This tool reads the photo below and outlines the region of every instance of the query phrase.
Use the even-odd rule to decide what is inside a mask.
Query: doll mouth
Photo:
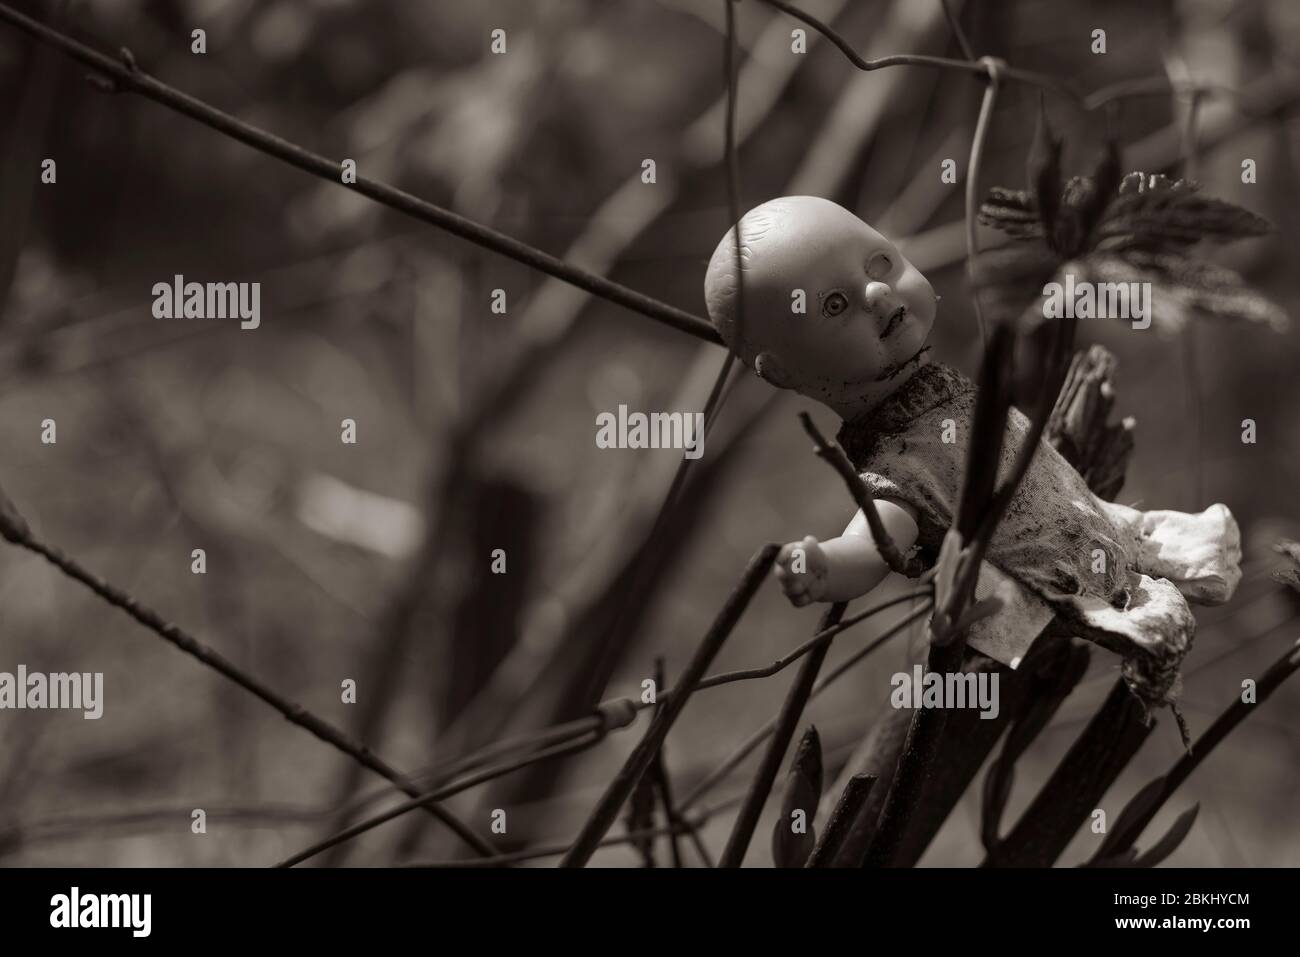
[[[905,306],[900,306],[889,316],[884,328],[879,337],[883,341],[905,320],[907,311]]]

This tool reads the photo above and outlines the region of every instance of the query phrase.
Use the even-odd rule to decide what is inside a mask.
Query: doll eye
[[[822,306],[822,312],[825,317],[835,317],[845,312],[849,306],[849,301],[847,296],[842,292],[835,291],[828,295],[824,300]]]
[[[882,280],[891,273],[893,268],[893,262],[891,257],[884,253],[878,253],[869,258],[866,265],[866,271],[869,278],[873,280]]]

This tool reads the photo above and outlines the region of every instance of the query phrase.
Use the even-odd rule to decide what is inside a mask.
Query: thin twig
[[[737,868],[741,866],[760,815],[773,786],[782,761],[813,690],[816,679],[830,647],[830,641],[817,645],[804,660],[787,694],[773,729],[767,750],[753,778],[745,800],[737,817],[719,864],[722,868]],[[846,601],[831,605],[824,613],[819,631],[826,630],[839,622],[847,605]]]
[[[1227,99],[1244,99],[1247,95],[1242,91],[1222,84],[1210,83],[1190,83],[1176,82],[1166,75],[1152,76],[1122,80],[1101,88],[1083,98],[1082,105],[1086,111],[1091,112],[1121,99],[1151,96],[1167,97],[1171,94],[1184,96],[1215,97]],[[1258,118],[1266,114],[1260,114],[1238,104],[1237,109],[1247,116]]]
[[[737,341],[743,341],[744,295],[744,277],[740,221],[741,215],[741,191],[738,152],[736,142],[736,114],[738,103],[737,42],[736,16],[735,7],[738,0],[722,0],[726,11],[726,32],[724,48],[724,73],[727,92],[727,102],[725,114],[724,149],[729,218],[732,224],[736,294],[735,333]],[[736,356],[734,350],[728,349],[729,354],[721,376],[726,377]]]
[[[831,41],[858,69],[869,71],[892,66],[924,66],[970,73],[985,76],[988,72],[983,62],[914,54],[896,54],[868,60],[860,56],[844,38],[818,19],[782,0],[761,0],[765,3],[807,24]],[[1048,75],[1012,67],[1005,67],[1002,72],[1005,77],[1038,86],[1057,93],[1077,103],[1082,103],[1082,97],[1062,81]]]
[[[95,836],[111,839],[105,832],[114,829],[174,828],[178,820],[188,821],[193,811],[193,805],[143,808],[134,810],[78,815],[67,815],[27,820],[0,829],[0,858],[34,843],[74,839],[80,841],[90,840]],[[204,807],[205,819],[244,825],[254,828],[274,824],[308,824],[333,813],[333,808],[270,804],[266,805]]]
[[[1182,336],[1184,385],[1190,431],[1193,439],[1191,445],[1193,486],[1192,491],[1192,511],[1201,508],[1204,501],[1204,420],[1201,379],[1197,354],[1197,323],[1189,323]],[[1188,95],[1182,137],[1183,163],[1183,178],[1194,182],[1198,173],[1197,125],[1201,101],[1201,93],[1195,90]]]
[[[594,714],[524,735],[498,741],[414,776],[411,780],[439,785],[504,755],[527,749],[532,750],[564,744],[595,732],[604,733],[630,724],[630,716],[651,705],[623,698],[607,701]],[[876,614],[900,603],[932,594],[928,588],[904,594],[880,603],[817,633],[806,642],[766,667],[721,673],[702,679],[696,687],[698,691],[740,681],[769,677],[778,673],[821,643]],[[665,704],[677,692],[672,687],[657,694],[656,704]],[[355,804],[363,806],[386,793],[381,791]]]
[[[671,784],[667,770],[665,748],[661,746],[656,754],[650,770],[654,791],[658,795],[665,819],[670,826],[677,825],[681,820],[675,808]],[[670,851],[674,868],[683,868],[683,861],[678,834],[672,832],[669,836]],[[663,687],[666,683],[664,659],[661,654],[655,660],[654,680],[657,687]]]
[[[802,412],[799,417],[805,431],[813,441],[815,454],[831,465],[844,481],[854,501],[863,512],[877,550],[891,570],[906,577],[916,578],[923,568],[915,558],[906,558],[896,546],[880,518],[870,491],[842,449],[836,443],[828,442],[816,426],[808,413]]]
[[[699,782],[679,805],[679,810],[686,811],[728,775],[773,732],[777,721],[773,719],[757,730],[718,766]],[[811,695],[814,699],[827,687],[875,650],[931,610],[933,602],[926,602],[921,608],[914,610],[867,645],[847,658],[819,680]]]
[[[42,43],[49,45],[96,71],[97,85],[109,93],[127,92],[139,94],[260,151],[332,183],[342,184],[339,164],[238,119],[143,72],[129,56],[117,61],[0,3],[0,18]],[[506,235],[381,182],[358,176],[351,188],[381,204],[532,267],[617,304],[700,339],[720,345],[723,340],[706,320],[582,269]],[[920,65],[988,75],[984,63],[910,54],[888,56],[869,61],[858,56],[845,39],[821,21],[780,0],[762,0],[811,26],[838,47],[859,69],[868,70],[900,65]],[[1090,110],[1125,95],[1147,95],[1146,85],[1159,79],[1132,81],[1084,98],[1051,76],[1007,66],[1002,69],[1003,77],[1052,90]]]
[[[976,60],[971,44],[959,21],[958,15],[953,11],[950,0],[942,0],[942,6],[945,17],[965,59],[971,61]]]
[[[182,114],[255,149],[341,187],[341,164],[232,116],[149,75],[128,58],[113,59],[59,31],[37,22],[0,2],[0,18],[42,43],[51,46],[93,69],[106,91],[135,93]],[[355,183],[345,186],[387,207],[434,226],[569,283],[588,292],[705,341],[722,344],[721,338],[706,320],[576,266],[504,234],[385,183],[357,175]]]
[[[528,848],[487,858],[410,863],[402,866],[417,868],[474,868],[503,866],[537,859],[565,855],[572,846],[566,843],[556,843],[551,845]],[[677,827],[672,826],[652,828],[627,833],[620,836],[603,838],[597,845],[601,848],[626,845],[642,839],[655,837],[676,831],[694,833],[713,817],[737,804],[740,799],[729,799],[714,806],[705,809],[685,820]]]
[[[651,195],[641,182],[639,168],[602,203],[577,239],[568,246],[565,257],[606,274],[656,217],[669,208],[684,181],[724,159],[725,124],[720,134],[714,120],[727,110],[728,93],[727,89],[683,130],[674,153],[679,156],[679,174],[674,183],[661,183]],[[493,402],[497,419],[504,415],[507,403],[519,404],[530,382],[537,380],[547,361],[557,358],[562,331],[570,329],[587,296],[558,280],[549,277],[533,296],[521,320],[521,329],[530,330],[526,350],[511,363],[527,374],[506,375],[494,391],[503,391],[506,402]],[[759,78],[748,90],[747,110],[737,109],[736,143],[740,144],[757,133],[796,74],[800,58],[781,56],[770,62],[788,43],[788,31],[774,18],[764,25],[753,55],[739,70],[738,90],[749,75]],[[543,670],[542,660],[555,656],[567,639],[560,632],[555,639],[542,643],[531,641],[515,648],[496,668],[487,683],[457,715],[452,725],[441,736],[455,749],[471,728],[479,728],[483,714],[491,711],[491,702],[514,702],[524,693],[523,684]],[[712,465],[716,468],[736,445],[734,436],[719,447],[710,441]],[[644,535],[640,535],[625,551],[631,555],[641,550]],[[583,604],[579,597],[561,593],[560,598],[574,604]],[[584,576],[580,571],[561,591],[566,592]],[[840,9],[848,0],[829,0],[829,8]],[[749,421],[755,421],[763,412],[746,411]],[[775,391],[762,404],[767,409],[776,399]],[[823,38],[816,33],[810,38],[810,47]],[[739,427],[735,435],[744,435],[748,425]],[[722,29],[724,17],[719,10],[718,25]],[[606,567],[617,568],[618,561],[609,561]],[[701,343],[700,354],[709,347]],[[711,434],[706,416],[706,434]]]
[[[69,577],[83,584],[107,603],[125,612],[148,629],[271,706],[292,723],[305,729],[370,770],[382,776],[410,795],[419,795],[419,790],[407,777],[368,749],[299,704],[292,702],[258,679],[239,668],[217,652],[120,589],[104,581],[58,549],[35,538],[22,520],[20,526],[13,524],[15,513],[6,499],[0,509],[0,534],[10,542],[40,555]],[[429,805],[427,810],[450,828],[477,852],[484,855],[495,854],[495,848],[449,811],[437,805]]]
[[[429,862],[413,862],[401,866],[417,868],[475,868],[500,866],[548,857],[560,856],[568,851],[572,845],[561,843],[548,846],[534,847],[486,858]],[[743,796],[725,799],[694,814],[680,819],[680,825],[688,837],[697,837],[699,829],[715,816],[741,803]],[[628,844],[647,838],[664,835],[675,829],[671,826],[632,832],[621,836],[604,838],[598,843],[601,848]],[[704,844],[697,842],[696,847],[706,865],[713,866]]]
[[[790,652],[765,667],[728,672],[708,677],[701,681],[697,690],[702,690],[738,681],[760,679],[773,676],[842,632],[868,618],[895,605],[918,598],[932,595],[932,589],[925,588],[902,594],[882,602],[860,613],[819,629],[813,636]]]
[[[631,580],[626,597],[617,607],[593,666],[588,670],[587,687],[597,689],[594,694],[601,694],[630,635],[626,623],[636,603],[636,597],[645,593],[646,579],[654,573],[671,516],[679,501],[694,460],[684,456],[680,462],[642,546],[636,553],[630,573]],[[737,319],[739,323],[743,306],[743,276],[740,269],[739,176],[736,148],[736,113],[738,98],[738,79],[736,65],[736,24],[732,0],[722,0],[726,6],[726,31],[724,57],[726,104],[724,115],[724,162],[727,178],[729,206],[734,232],[737,292]],[[729,347],[704,405],[702,443],[707,440],[725,399],[737,355]]]
[[[988,82],[983,95],[970,150],[967,171],[965,195],[965,210],[967,249],[967,271],[971,286],[971,296],[981,344],[986,346],[988,338],[975,271],[975,262],[978,251],[977,236],[977,216],[980,201],[979,185],[983,156],[988,133],[1000,86],[1000,78],[1006,66],[1002,61],[986,56],[980,61],[987,68]]]
[[[437,801],[444,800],[470,788],[539,762],[585,750],[601,740],[603,735],[596,734],[584,739],[547,748],[521,759],[515,759],[481,771],[469,777],[418,796],[315,843],[275,865],[278,869],[292,867],[307,860],[324,851],[341,844],[411,811],[423,808]]]
[[[453,869],[498,867],[550,857],[562,856],[570,850],[571,844],[557,843],[497,855],[487,858],[418,862],[402,865],[408,868],[431,869]],[[695,827],[694,822],[683,822],[678,824],[632,830],[620,836],[602,838],[597,846],[602,848],[626,845],[637,841],[669,835],[680,835]]]
[[[458,775],[464,774],[512,752],[537,749],[567,742],[604,728],[611,731],[613,726],[602,709],[590,715],[524,735],[519,735],[494,742],[453,760],[439,764],[422,774],[413,775],[414,780],[428,784],[442,784]]]
[[[1275,690],[1300,668],[1300,641],[1296,641],[1278,660],[1274,662],[1256,684],[1254,701],[1247,703],[1242,695],[1238,695],[1229,706],[1197,740],[1193,746],[1182,754],[1170,770],[1161,780],[1158,796],[1140,812],[1126,821],[1121,820],[1105,839],[1096,854],[1094,861],[1110,858],[1129,850],[1169,798],[1209,755],[1235,728],[1268,699]]]
[[[601,695],[630,634],[626,624],[635,604],[635,597],[644,593],[647,579],[653,573],[669,524],[669,519],[678,503],[695,459],[683,455],[634,563],[626,598],[619,604],[605,633],[598,658],[590,671],[589,687],[598,687],[595,694]],[[724,148],[730,210],[736,236],[737,304],[739,311],[742,301],[739,248],[739,177],[736,156],[736,133],[737,77],[735,60],[736,30],[733,0],[722,0],[726,7],[726,31],[724,57],[726,97]],[[727,387],[737,356],[729,347],[705,402],[703,413],[703,435],[698,439],[701,444],[706,442],[727,394]]]
[[[1080,93],[1068,84],[1050,75],[1006,65],[1000,70],[1005,79],[1021,82],[1058,94],[1089,113],[1122,98],[1169,93],[1170,81],[1165,75],[1137,78],[1115,83],[1086,95]],[[899,54],[868,60],[860,56],[846,39],[822,21],[782,0],[761,0],[765,3],[810,26],[834,44],[856,68],[867,71],[894,66],[922,66],[986,76],[988,72],[982,60],[961,60],[927,55]],[[1207,84],[1189,88],[1208,95],[1240,96],[1239,92],[1226,87]]]
[[[572,868],[584,866],[618,815],[619,810],[646,770],[707,668],[729,636],[768,573],[779,551],[779,545],[769,544],[759,550],[751,559],[740,582],[729,597],[702,641],[678,684],[678,691],[655,716],[646,734],[609,785],[560,866]]]

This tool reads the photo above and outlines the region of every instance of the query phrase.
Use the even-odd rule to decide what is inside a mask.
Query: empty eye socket
[[[837,316],[845,312],[849,307],[849,301],[847,295],[839,291],[830,293],[824,300],[822,306],[822,312],[824,316],[829,317]]]
[[[869,278],[873,280],[882,280],[893,271],[893,259],[887,253],[877,253],[870,257],[866,265],[866,271]]]

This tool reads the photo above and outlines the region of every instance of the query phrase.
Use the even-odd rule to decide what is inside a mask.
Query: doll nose
[[[892,289],[888,284],[878,281],[871,281],[865,287],[865,303],[868,311],[878,313],[886,308],[892,295]]]

